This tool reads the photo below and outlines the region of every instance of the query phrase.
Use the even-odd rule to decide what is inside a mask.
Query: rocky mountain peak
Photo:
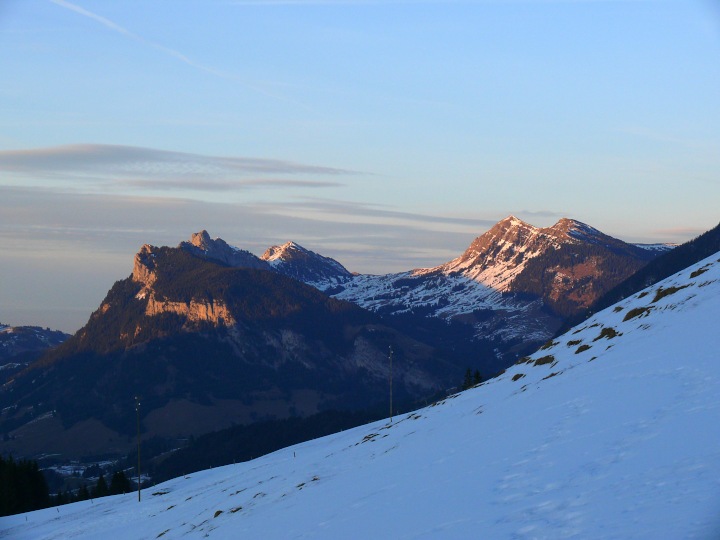
[[[189,242],[181,242],[178,247],[199,258],[213,260],[227,265],[233,267],[240,267],[260,269],[268,269],[267,264],[248,251],[231,246],[221,238],[212,239],[206,230],[192,234]]]
[[[499,222],[485,233],[475,239],[460,257],[442,266],[443,271],[450,272],[467,271],[473,268],[473,273],[481,272],[487,268],[503,264],[515,265],[523,259],[526,252],[536,246],[541,230],[511,215]]]
[[[499,221],[493,228],[500,228],[523,227],[529,227],[533,228],[534,227],[530,224],[513,215],[509,215],[509,216]]]
[[[277,245],[269,247],[260,258],[268,262],[279,260],[284,260],[286,261],[295,258],[310,258],[313,253],[293,241],[289,241],[281,245]]]
[[[260,259],[265,262],[275,271],[311,285],[321,290],[326,290],[337,286],[352,278],[352,274],[347,269],[334,259],[320,255],[301,246],[292,240],[281,245],[268,248]]]
[[[574,241],[583,241],[593,243],[597,243],[603,239],[609,238],[598,230],[586,224],[576,220],[568,218],[562,218],[554,225],[546,229],[547,233],[562,239]]]
[[[191,234],[190,243],[194,246],[204,250],[206,250],[212,245],[213,241],[210,236],[206,229],[199,232]]]
[[[151,287],[155,281],[157,277],[155,272],[156,266],[155,262],[154,247],[148,244],[144,244],[134,258],[134,263],[132,277],[133,281],[141,283],[146,287]]]

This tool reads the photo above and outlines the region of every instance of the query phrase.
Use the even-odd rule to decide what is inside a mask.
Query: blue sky
[[[629,242],[684,241],[717,224],[720,189],[720,3],[716,0],[254,1],[119,2],[83,0],[7,0],[0,9],[0,322],[79,329],[114,281],[130,275],[133,255],[143,243],[175,245],[200,228],[260,255],[268,246],[290,240],[337,259],[353,271],[378,273],[438,264],[456,256],[478,235],[510,213],[541,227],[568,215]]]

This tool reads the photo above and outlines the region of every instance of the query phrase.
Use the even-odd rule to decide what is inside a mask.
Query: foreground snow
[[[423,538],[557,539],[562,538],[719,539],[720,533],[720,346],[720,254],[600,313],[495,380],[389,423],[380,422],[288,448],[247,463],[224,467],[169,481],[145,492],[141,504],[134,493],[1,519],[0,538],[26,539],[93,538],[101,539],[244,538],[410,539]]]

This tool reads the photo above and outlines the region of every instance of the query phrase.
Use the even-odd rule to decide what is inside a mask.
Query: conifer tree
[[[128,493],[130,490],[130,483],[123,471],[117,471],[112,475],[109,491],[110,495]]]
[[[101,474],[96,485],[93,490],[92,494],[93,498],[97,498],[106,496],[109,494],[109,490],[107,484],[105,480],[104,475]]]
[[[473,379],[472,372],[470,368],[467,368],[464,378],[462,386],[462,390],[465,390],[473,386]]]
[[[78,501],[81,501],[90,499],[90,495],[89,491],[84,483],[83,483],[78,491],[77,498]]]

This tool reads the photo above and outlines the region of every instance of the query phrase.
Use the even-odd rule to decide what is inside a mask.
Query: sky
[[[83,325],[113,283],[131,274],[134,255],[143,244],[175,245],[201,229],[259,255],[269,246],[293,240],[307,248],[336,259],[353,272],[380,273],[437,265],[453,258],[497,221],[511,214],[539,227],[569,216],[630,242],[683,242],[720,222],[720,0],[267,0],[217,0],[159,2],[80,0],[4,0],[0,5],[0,321],[7,324],[34,324],[73,332]]]

